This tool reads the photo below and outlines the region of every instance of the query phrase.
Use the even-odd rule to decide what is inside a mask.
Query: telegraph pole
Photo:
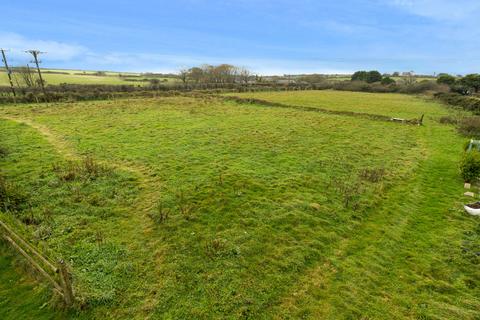
[[[6,56],[5,51],[4,49],[0,49],[2,54],[3,60],[10,84],[12,92],[14,97],[16,97],[16,94],[12,78],[11,73],[12,73],[8,65],[7,59]]]
[[[40,82],[44,96],[47,97],[47,95],[45,89],[44,83],[40,69],[39,64],[38,56],[45,52],[41,52],[37,50],[29,50],[25,52],[32,54],[33,58],[34,56],[34,61],[33,61],[36,65],[38,74],[39,76]]]

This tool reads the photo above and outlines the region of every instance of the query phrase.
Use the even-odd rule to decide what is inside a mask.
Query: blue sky
[[[174,72],[182,68],[203,64],[229,63],[247,67],[254,72],[263,74],[306,73],[347,73],[362,69],[376,69],[386,72],[414,70],[418,73],[450,72],[459,74],[480,72],[480,0],[474,0],[348,0],[338,1],[288,0],[228,0],[112,1],[3,0],[0,24],[0,47],[12,49],[9,54],[12,64],[25,64],[30,60],[22,51],[35,48],[47,52],[42,58],[44,67],[102,70]]]

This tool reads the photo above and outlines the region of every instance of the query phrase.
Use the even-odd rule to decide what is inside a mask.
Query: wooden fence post
[[[73,304],[74,299],[71,282],[70,277],[70,275],[67,269],[63,260],[59,260],[59,269],[61,285],[63,290],[65,302],[69,306]]]

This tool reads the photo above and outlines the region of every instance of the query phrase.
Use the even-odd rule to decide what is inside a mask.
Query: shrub
[[[443,124],[457,124],[457,122],[458,122],[456,118],[451,116],[442,116],[439,120],[440,123]]]
[[[469,88],[469,93],[476,92],[480,91],[480,74],[469,74],[458,80],[459,84],[465,87]]]
[[[380,82],[382,79],[382,75],[377,71],[373,70],[368,72],[366,71],[358,71],[353,74],[351,78],[351,81],[364,81],[368,83]]]
[[[393,79],[389,77],[385,77],[381,80],[381,84],[384,85],[391,85],[396,83],[397,82]]]
[[[466,152],[463,157],[460,168],[462,177],[466,182],[472,182],[480,177],[480,154],[477,150],[473,150],[469,152]]]
[[[440,74],[437,79],[437,83],[440,84],[444,84],[450,86],[454,85],[456,81],[456,79],[455,77],[448,74]]]
[[[433,81],[425,80],[423,81],[414,83],[407,85],[403,85],[399,90],[400,93],[412,94],[416,94],[428,92],[448,92],[449,90],[448,86],[438,84]]]
[[[468,117],[464,118],[460,121],[458,125],[458,129],[459,133],[465,136],[472,138],[479,138],[480,136],[480,116],[476,116],[472,117]]]
[[[366,81],[367,77],[367,72],[365,71],[358,71],[354,73],[351,78],[351,81]]]
[[[465,96],[457,93],[438,93],[433,96],[443,102],[453,106],[459,107],[463,109],[468,111],[472,111],[473,113],[480,114],[480,99],[472,97]]]
[[[347,91],[357,91],[368,92],[372,92],[371,87],[371,85],[363,81],[340,81],[342,82],[337,82],[333,84],[333,88],[334,90]]]

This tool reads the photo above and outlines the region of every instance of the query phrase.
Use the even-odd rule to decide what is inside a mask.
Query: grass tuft
[[[23,209],[28,203],[27,197],[21,188],[17,185],[6,180],[7,179],[0,174],[0,210],[7,212],[17,212]]]
[[[94,180],[99,177],[111,173],[111,169],[101,164],[94,160],[92,156],[87,156],[81,161],[69,161],[63,164],[53,164],[53,170],[61,181],[66,182],[80,180],[86,181],[90,180]]]
[[[376,183],[382,181],[386,173],[386,172],[385,168],[365,168],[360,171],[359,176],[361,179],[369,182]]]

